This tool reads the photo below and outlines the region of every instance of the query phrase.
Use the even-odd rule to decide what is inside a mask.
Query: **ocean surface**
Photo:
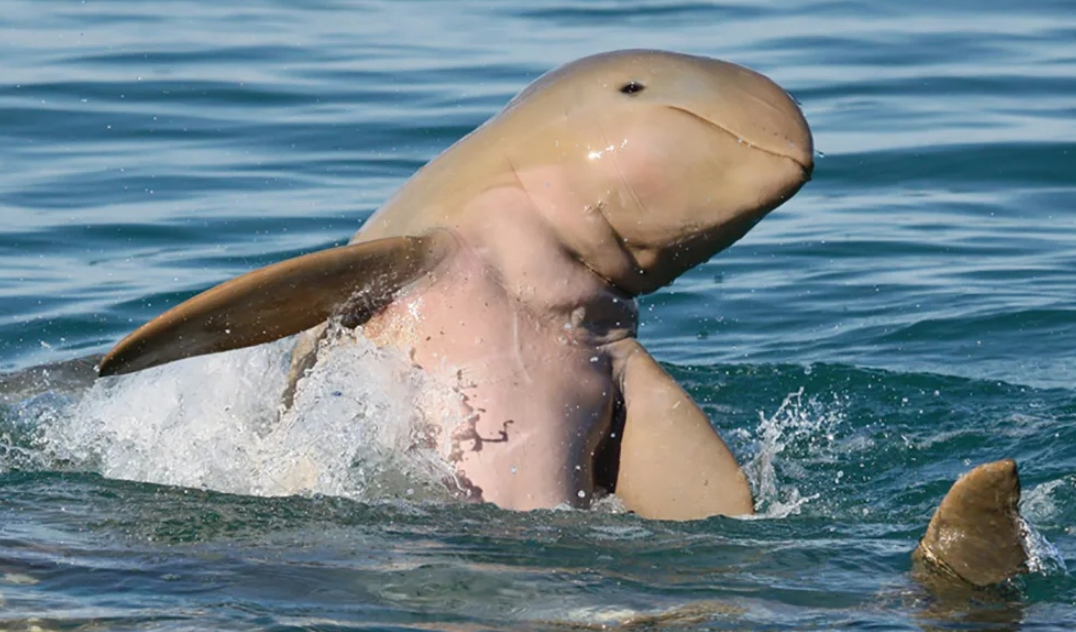
[[[614,627],[689,630],[1073,630],[1076,626],[1076,349],[1076,6],[1070,0],[693,2],[667,0],[389,1],[3,0],[0,21],[0,630],[545,630]],[[733,247],[641,302],[641,340],[703,406],[750,474],[759,517],[666,524],[616,512],[614,502],[592,509],[516,513],[455,501],[436,485],[433,459],[399,456],[413,429],[412,396],[425,386],[419,371],[388,370],[373,348],[353,344],[319,369],[314,391],[283,424],[275,418],[288,341],[95,383],[93,365],[121,336],[171,306],[239,273],[344,242],[411,173],[490,116],[540,73],[589,53],[640,46],[716,56],[766,72],[796,96],[813,128],[818,155],[814,180]],[[1034,526],[1032,572],[1000,591],[942,601],[914,581],[909,557],[934,508],[956,477],[977,464],[1009,456],[1021,466],[1024,516]],[[289,494],[289,484],[313,472],[312,493]]]

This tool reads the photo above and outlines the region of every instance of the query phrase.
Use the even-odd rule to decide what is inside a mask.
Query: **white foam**
[[[452,473],[437,451],[438,425],[429,423],[419,410],[451,410],[447,407],[419,406],[420,396],[443,395],[449,403],[454,393],[437,387],[429,377],[397,354],[381,351],[360,335],[335,334],[320,348],[318,362],[299,382],[291,409],[285,411],[280,404],[289,369],[292,340],[181,361],[125,376],[98,380],[70,414],[49,425],[43,433],[53,457],[92,469],[108,477],[250,495],[326,494],[361,499],[446,495],[443,479]]]
[[[1058,506],[1054,494],[1071,486],[1074,477],[1070,475],[1059,479],[1045,482],[1024,493],[1020,504],[1022,544],[1028,555],[1028,567],[1030,572],[1045,575],[1067,575],[1068,571],[1063,557],[1057,548],[1042,535],[1034,526],[1032,522],[1054,520],[1058,515]]]
[[[1071,475],[1045,482],[1031,489],[1024,491],[1021,501],[1021,513],[1036,522],[1045,522],[1055,520],[1059,513],[1059,505],[1056,495],[1071,493],[1072,488],[1076,488],[1076,475]]]

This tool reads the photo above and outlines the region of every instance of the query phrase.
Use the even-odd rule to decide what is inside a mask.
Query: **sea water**
[[[1072,630],[1076,625],[1076,387],[1076,9],[1071,2],[673,2],[668,0],[495,2],[343,1],[241,3],[10,0],[0,26],[0,630],[528,630],[615,626],[715,630]],[[585,54],[630,47],[663,48],[726,58],[769,74],[800,100],[820,151],[813,181],[738,244],[642,302],[640,339],[702,406],[746,469],[757,499],[758,517],[671,523],[639,519],[608,500],[594,509],[515,513],[459,501],[415,398],[445,393],[418,370],[356,337],[329,348],[286,410],[274,396],[287,380],[289,341],[176,363],[130,376],[95,381],[94,362],[119,338],[165,309],[227,278],[276,261],[342,243],[416,169],[490,116],[539,73]],[[1019,462],[1033,571],[1001,593],[940,602],[914,583],[909,556],[939,500],[957,476],[979,463],[1007,456]]]

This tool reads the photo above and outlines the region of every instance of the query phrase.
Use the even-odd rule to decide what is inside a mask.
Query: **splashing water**
[[[1068,570],[1063,557],[1055,545],[1048,540],[1025,518],[1020,518],[1020,528],[1021,541],[1028,558],[1027,564],[1029,572],[1046,576],[1057,575],[1068,575]]]
[[[279,444],[267,466],[285,474],[299,462],[308,491],[366,499],[403,497],[446,498],[455,473],[443,456],[448,453],[451,430],[461,421],[460,394],[410,363],[401,353],[376,347],[357,330],[335,329],[320,345],[318,362],[298,384],[293,407],[282,415],[281,427],[275,434]],[[317,430],[311,433],[311,421]]]
[[[834,427],[844,420],[840,411],[821,406],[815,401],[803,398],[805,389],[801,388],[795,392],[788,394],[772,416],[768,417],[760,411],[760,423],[757,430],[758,452],[746,465],[744,469],[755,491],[756,509],[762,518],[780,518],[799,513],[805,504],[819,497],[817,493],[804,496],[794,484],[779,484],[777,466],[778,458],[786,449],[795,448],[804,452],[814,452],[825,451],[834,441]]]
[[[292,407],[284,411],[279,402],[288,377],[292,340],[181,361],[126,376],[98,380],[69,414],[59,415],[43,428],[43,440],[52,458],[108,477],[250,495],[326,494],[364,500],[400,497],[426,498],[447,494],[443,481],[453,474],[438,453],[439,426],[430,423],[419,410],[449,410],[454,393],[433,383],[432,378],[395,353],[379,350],[359,333],[337,332],[322,342],[317,363],[299,380]],[[420,399],[444,398],[437,406],[419,406]],[[440,422],[452,422],[448,412]]]

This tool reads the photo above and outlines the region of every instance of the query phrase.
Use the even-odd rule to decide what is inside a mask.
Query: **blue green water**
[[[526,3],[401,1],[7,1],[0,6],[0,484],[0,628],[15,630],[545,630],[665,613],[649,629],[766,630],[1073,629],[1076,623],[1076,505],[1076,7],[1070,2],[706,2],[545,0]],[[626,47],[663,48],[727,58],[765,72],[795,94],[814,130],[819,155],[814,181],[732,248],[643,302],[641,339],[704,406],[750,473],[761,517],[666,524],[600,510],[520,513],[452,502],[421,486],[422,474],[356,445],[405,414],[408,384],[390,384],[367,359],[341,357],[338,376],[359,388],[347,405],[313,406],[304,423],[277,433],[261,427],[284,351],[277,346],[148,373],[114,386],[93,386],[92,361],[135,326],[211,285],[256,267],[343,242],[414,170],[487,118],[539,73],[585,54]],[[1040,533],[1039,568],[999,598],[938,605],[914,584],[908,555],[952,480],[976,463],[1006,457],[1018,459],[1024,485],[1023,512]],[[295,445],[323,449],[327,475],[313,495],[275,497],[271,473],[293,458]]]

